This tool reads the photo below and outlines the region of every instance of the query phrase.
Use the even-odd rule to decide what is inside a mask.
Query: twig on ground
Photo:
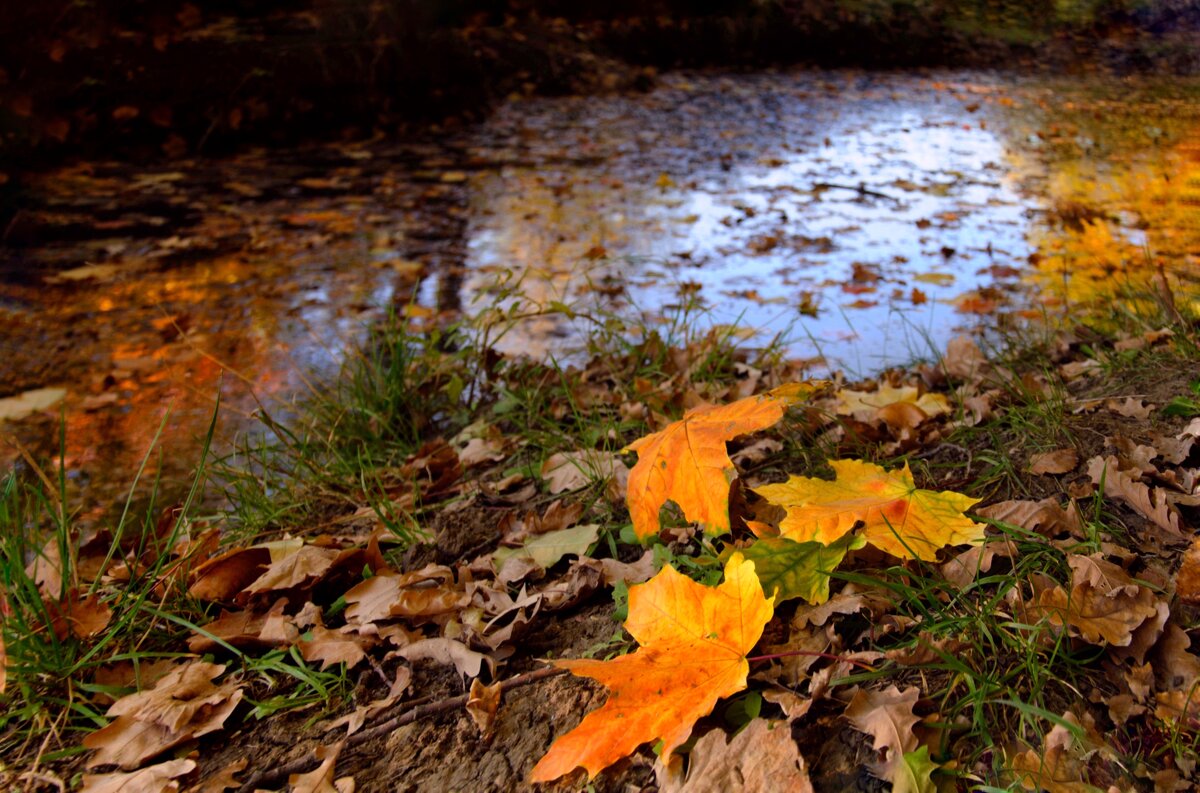
[[[446,712],[465,707],[470,694],[464,694],[450,698],[412,708],[395,717],[352,735],[346,741],[345,746],[352,747],[389,733],[399,728],[428,716]],[[256,772],[238,789],[238,793],[246,793],[265,786],[272,787],[286,780],[290,775],[306,772],[320,763],[311,753],[305,756],[271,769]],[[566,674],[568,670],[552,667],[546,667],[505,680],[501,684],[501,691],[506,693],[510,690],[535,683],[559,675]]]

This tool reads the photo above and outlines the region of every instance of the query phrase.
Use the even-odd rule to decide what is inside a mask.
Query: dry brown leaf
[[[1084,781],[1084,763],[1065,747],[1055,746],[1048,748],[1042,756],[1032,749],[1012,757],[1011,765],[1020,783],[1025,789],[1037,791],[1045,790],[1049,793],[1096,793],[1097,788]]]
[[[1033,455],[1030,459],[1030,472],[1036,475],[1050,474],[1055,475],[1068,473],[1075,469],[1079,461],[1077,451],[1071,447]]]
[[[449,568],[438,565],[429,565],[420,570],[400,575],[380,575],[364,580],[346,593],[344,597],[349,605],[346,611],[346,619],[358,623],[368,623],[393,617],[434,617],[452,612],[467,605],[469,598],[463,590],[454,585],[454,574]]]
[[[1113,399],[1108,399],[1105,403],[1105,408],[1122,416],[1144,420],[1149,417],[1153,409],[1153,405],[1145,405],[1141,399],[1130,397],[1120,401]]]
[[[945,580],[959,589],[964,589],[972,583],[980,572],[986,573],[990,570],[992,562],[997,553],[997,546],[1002,544],[986,540],[984,544],[973,546],[962,552],[953,556],[940,566],[939,570]]]
[[[541,477],[547,481],[550,493],[555,494],[584,487],[594,481],[607,482],[606,493],[610,500],[619,502],[624,499],[628,485],[629,469],[618,456],[610,452],[590,450],[555,453],[546,460],[540,471]]]
[[[445,638],[433,638],[418,641],[396,651],[398,655],[412,662],[427,659],[443,665],[453,665],[464,678],[477,678],[485,662],[494,672],[494,661],[489,656],[471,650],[462,642]]]
[[[477,678],[472,681],[468,700],[465,706],[467,713],[478,728],[482,736],[486,739],[490,737],[493,731],[495,719],[500,702],[502,687],[502,683],[498,681],[490,685],[485,685]]]
[[[105,765],[115,764],[126,770],[135,770],[146,761],[190,739],[191,735],[186,732],[172,732],[159,724],[144,722],[123,716],[117,718],[101,729],[86,736],[82,742],[84,747],[95,750],[95,754],[87,763],[88,768]]]
[[[990,367],[986,358],[974,340],[966,336],[959,336],[950,340],[943,360],[943,364],[948,375],[961,380],[974,381],[981,379],[986,375]]]
[[[179,784],[176,779],[189,773],[196,768],[196,762],[188,759],[176,759],[128,773],[115,773],[83,776],[83,786],[78,793],[166,793],[179,790]]]
[[[0,694],[5,693],[7,682],[7,653],[2,633],[0,633]]]
[[[202,631],[188,639],[188,649],[194,653],[205,653],[213,651],[220,646],[219,640],[239,649],[267,649],[292,645],[300,638],[300,631],[294,620],[283,612],[289,600],[281,597],[266,614],[253,611],[230,612],[223,610],[217,619],[203,626]]]
[[[304,660],[309,662],[320,661],[322,671],[335,664],[344,663],[347,671],[352,669],[366,657],[366,650],[373,642],[359,634],[329,629],[320,624],[311,629],[312,639],[298,641],[297,646]]]
[[[1093,483],[1097,485],[1104,481],[1104,492],[1106,496],[1124,501],[1137,512],[1160,527],[1175,534],[1182,534],[1178,510],[1167,501],[1166,491],[1161,488],[1151,488],[1121,470],[1117,458],[1111,455],[1105,458],[1097,456],[1088,461],[1088,473]]]
[[[901,691],[893,685],[883,691],[858,688],[844,714],[856,729],[873,736],[873,748],[880,754],[878,762],[869,765],[871,772],[882,780],[893,780],[904,754],[917,750],[918,740],[913,728],[920,720],[913,712],[913,707],[921,694],[915,686]]]
[[[1076,629],[1078,635],[1091,644],[1107,643],[1119,647],[1130,646],[1134,631],[1144,622],[1158,613],[1157,598],[1151,590],[1136,583],[1118,566],[1099,558],[1070,555],[1068,561],[1072,570],[1071,593],[1058,586],[1042,592],[1037,602],[1055,625],[1067,624]]]
[[[242,698],[242,691],[236,680],[217,685],[211,682],[224,671],[223,665],[194,662],[179,667],[160,678],[152,688],[120,698],[108,709],[108,715],[117,717],[109,725],[85,737],[82,745],[97,752],[88,762],[88,768],[114,762],[129,771],[156,755],[185,741],[220,729]]]
[[[711,730],[697,741],[690,753],[686,776],[677,768],[664,766],[661,760],[655,766],[659,789],[663,793],[724,793],[735,790],[744,793],[770,793],[774,791],[793,791],[797,793],[812,793],[813,789],[804,760],[792,738],[789,724],[756,718],[729,741],[724,730]]]
[[[210,602],[229,602],[246,586],[255,581],[271,563],[271,554],[269,549],[259,546],[233,550],[206,562],[196,569],[192,576],[192,581],[188,591],[193,597]]]
[[[243,757],[226,765],[198,785],[189,789],[188,793],[223,793],[227,790],[239,788],[243,784],[235,779],[237,775],[246,769],[249,763],[249,757]]]
[[[332,565],[339,554],[337,550],[309,545],[304,545],[294,552],[272,563],[259,577],[244,588],[239,599],[244,600],[247,596],[268,591],[290,589],[311,583],[321,577]]]
[[[335,764],[344,742],[318,747],[314,753],[315,757],[322,761],[319,767],[313,771],[303,774],[293,774],[289,776],[288,783],[291,787],[290,793],[354,793],[355,783],[351,776],[334,780]]]
[[[1181,565],[1175,577],[1176,593],[1185,603],[1200,603],[1200,537],[1196,537],[1192,542],[1185,554]]]
[[[1051,538],[1064,532],[1081,537],[1083,532],[1083,522],[1075,506],[1071,504],[1065,509],[1059,505],[1057,499],[1049,498],[1039,501],[1015,500],[1002,502],[975,509],[976,514],[993,520],[1033,531]]]

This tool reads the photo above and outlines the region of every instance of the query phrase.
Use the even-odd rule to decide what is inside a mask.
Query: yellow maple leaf
[[[719,699],[745,689],[749,666],[745,656],[757,642],[773,613],[774,598],[765,598],[752,562],[735,553],[725,566],[725,581],[716,587],[704,587],[668,566],[647,583],[629,588],[629,614],[624,627],[642,646],[635,652],[609,661],[567,660],[554,662],[576,675],[594,678],[611,689],[604,706],[588,714],[575,729],[558,739],[531,772],[531,782],[547,782],[583,766],[591,776],[635,750],[641,743],[662,739],[661,756],[666,757],[687,738],[696,720],[708,714]]]
[[[770,427],[781,419],[787,407],[809,396],[826,385],[823,380],[782,386],[764,394],[750,397],[722,406],[704,405],[689,410],[682,419],[657,432],[633,442],[622,451],[637,451],[639,460],[628,476],[627,502],[635,533],[642,540],[659,532],[659,512],[668,498],[680,506],[688,520],[701,523],[709,533],[719,534],[729,530],[728,500],[729,486],[736,474],[724,444],[733,437]]]
[[[860,522],[864,523],[863,534],[869,544],[900,558],[917,558],[928,561],[935,559],[937,550],[945,546],[977,542],[983,538],[984,527],[961,514],[979,500],[951,491],[936,491],[917,489],[907,463],[901,471],[888,472],[880,466],[856,460],[829,461],[836,474],[835,482],[793,475],[786,483],[761,486],[754,491],[772,503],[785,508],[787,514],[779,523],[781,535],[798,542],[815,541],[828,544],[838,539]]]

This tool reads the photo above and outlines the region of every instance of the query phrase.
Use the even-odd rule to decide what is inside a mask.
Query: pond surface
[[[379,141],[247,154],[224,160],[173,160],[168,167],[137,168],[124,163],[85,163],[38,177],[0,252],[0,319],[5,361],[0,397],[49,386],[66,389],[60,405],[4,425],[3,432],[41,455],[54,454],[60,409],[67,418],[66,466],[88,509],[99,515],[116,499],[161,426],[167,479],[182,481],[221,393],[220,447],[252,427],[260,405],[278,414],[336,367],[369,326],[394,313],[419,326],[466,314],[535,314],[506,326],[502,349],[569,359],[578,329],[560,309],[617,313],[650,327],[685,307],[700,325],[734,325],[756,345],[778,339],[816,371],[839,367],[856,376],[935,354],[953,334],[1003,316],[1080,310],[1125,283],[1152,284],[1161,268],[1180,301],[1192,299],[1200,261],[1200,96],[1194,83],[1033,78],[960,72],[921,74],[808,71],[735,76],[667,75],[653,93],[634,96],[513,100],[484,124],[401,144]]]

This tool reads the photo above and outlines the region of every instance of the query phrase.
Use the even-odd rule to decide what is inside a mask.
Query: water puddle
[[[171,168],[141,169],[120,163],[88,163],[40,177],[0,259],[0,327],[5,339],[4,396],[46,387],[66,389],[62,403],[2,429],[41,455],[54,455],[58,409],[67,415],[67,466],[90,511],[103,511],[116,499],[162,423],[166,476],[182,481],[221,393],[221,444],[251,427],[260,404],[278,414],[317,377],[329,376],[368,327],[393,313],[418,324],[487,311],[533,314],[509,327],[501,348],[538,355],[569,355],[578,330],[560,309],[622,313],[652,325],[681,305],[701,306],[703,323],[737,325],[763,344],[780,336],[793,357],[862,375],[941,350],[952,334],[1007,313],[1031,315],[1107,300],[1123,283],[1168,284],[1179,301],[1193,299],[1200,250],[1200,91],[1180,81],[1099,84],[968,73],[804,72],[733,76],[673,75],[646,96],[515,100],[478,128],[401,145],[377,142],[247,154],[228,160],[174,162]]]

